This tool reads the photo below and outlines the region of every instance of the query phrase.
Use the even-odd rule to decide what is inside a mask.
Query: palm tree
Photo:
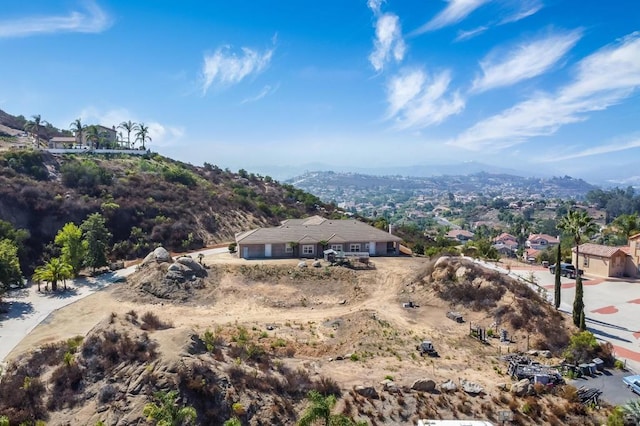
[[[631,424],[640,424],[640,400],[636,400],[634,401],[629,401],[626,405],[622,406],[622,410],[633,423]]]
[[[48,123],[42,120],[40,115],[33,115],[32,120],[27,122],[24,127],[25,131],[30,132],[35,137],[37,146],[40,147],[40,140],[39,135],[41,126],[42,126]]]
[[[63,279],[66,291],[66,279],[71,278],[73,274],[72,267],[70,265],[59,258],[52,258],[51,260],[35,269],[32,279],[35,281],[42,281],[51,282],[52,287],[52,291],[57,291],[57,282]]]
[[[126,131],[127,133],[127,147],[131,149],[131,142],[130,137],[131,133],[135,131],[137,126],[137,124],[129,120],[130,121],[124,121],[119,124],[118,127]]]
[[[137,123],[135,126],[135,131],[136,141],[140,141],[141,146],[144,151],[145,147],[145,144],[148,140],[149,142],[153,139],[148,135],[149,133],[149,127],[147,126],[143,123]]]
[[[613,220],[613,224],[617,227],[620,234],[625,237],[627,243],[629,238],[640,230],[640,224],[637,211],[636,213],[630,214],[622,214]]]
[[[177,403],[178,392],[174,390],[169,392],[158,392],[153,395],[159,401],[160,405],[153,403],[146,404],[143,410],[143,414],[150,420],[156,420],[156,426],[181,426],[185,424],[191,424],[195,422],[197,415],[196,410],[190,406],[186,406],[180,407]]]
[[[80,118],[75,119],[70,125],[70,130],[72,130],[75,134],[77,142],[79,145],[83,145],[83,131],[87,128],[82,123]]]
[[[565,216],[561,218],[557,226],[558,229],[568,234],[570,234],[575,245],[576,257],[575,265],[576,271],[576,294],[573,307],[573,320],[574,324],[584,330],[584,310],[582,277],[579,271],[579,246],[582,240],[583,236],[588,236],[592,235],[598,231],[597,225],[589,215],[584,210],[569,210]]]
[[[99,148],[101,137],[98,127],[94,125],[91,125],[86,127],[86,135],[87,142],[89,142],[92,146],[95,149]]]

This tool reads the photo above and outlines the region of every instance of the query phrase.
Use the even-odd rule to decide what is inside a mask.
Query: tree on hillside
[[[158,401],[158,403],[155,402],[144,405],[143,413],[147,418],[147,420],[156,420],[156,426],[181,426],[195,423],[197,416],[196,410],[190,406],[179,406],[177,402],[178,394],[177,390],[167,392],[157,392],[153,395]]]
[[[78,226],[71,222],[64,225],[62,229],[57,234],[54,241],[56,245],[61,246],[62,260],[71,266],[73,275],[75,278],[82,267],[86,251],[86,247],[83,241],[82,234],[82,230]]]
[[[558,244],[557,246],[555,274],[554,295],[554,305],[556,309],[559,309],[561,302],[561,269],[560,265],[562,256],[561,255],[561,244]]]
[[[80,226],[83,232],[83,241],[86,247],[86,265],[91,267],[94,272],[98,268],[107,265],[107,250],[111,234],[106,227],[105,223],[105,219],[100,213],[92,213]]]
[[[18,258],[18,248],[12,240],[6,238],[0,240],[0,295],[12,285],[18,285],[22,283],[22,275]]]
[[[76,140],[79,145],[83,145],[83,131],[87,128],[82,123],[80,118],[75,119],[70,125],[70,130],[75,133]]]
[[[152,140],[150,136],[149,135],[149,127],[147,126],[143,123],[137,123],[135,126],[135,131],[136,131],[135,135],[136,139],[135,140],[140,142],[141,146],[143,150],[147,148],[145,148],[145,143],[150,141]]]
[[[119,124],[118,127],[126,131],[127,135],[127,147],[131,149],[131,138],[130,140],[131,133],[135,131],[136,129],[137,124],[129,120],[130,121],[124,121]]]
[[[91,125],[86,127],[86,138],[88,143],[95,149],[100,148],[101,136],[99,129],[96,125]]]
[[[65,291],[66,289],[66,279],[71,278],[73,274],[71,266],[59,258],[52,258],[51,260],[36,268],[32,277],[33,281],[41,281],[50,282],[52,287],[52,291],[57,291],[57,285],[59,281],[63,281],[65,284]]]
[[[26,123],[24,127],[24,130],[32,134],[35,138],[37,146],[41,145],[40,144],[40,130],[43,125],[47,124],[47,122],[42,120],[40,115],[33,115],[31,120]]]
[[[612,223],[618,230],[618,233],[622,235],[628,243],[629,237],[639,232],[640,232],[640,221],[637,212],[632,214],[622,214],[615,219]]]
[[[569,210],[566,215],[561,218],[557,226],[558,229],[570,235],[573,240],[576,253],[576,258],[575,265],[576,271],[579,271],[579,249],[583,236],[588,236],[592,235],[598,231],[597,225],[589,215],[584,210]],[[581,274],[576,273],[576,294],[573,307],[573,321],[575,325],[579,327],[584,326],[583,320],[584,314],[583,287]]]

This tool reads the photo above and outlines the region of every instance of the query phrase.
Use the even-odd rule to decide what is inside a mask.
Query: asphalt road
[[[613,405],[622,405],[634,400],[640,400],[640,397],[634,393],[623,384],[622,378],[633,373],[628,371],[614,370],[606,370],[605,372],[594,377],[584,377],[574,380],[566,381],[570,384],[576,387],[595,388],[602,391],[601,399]]]

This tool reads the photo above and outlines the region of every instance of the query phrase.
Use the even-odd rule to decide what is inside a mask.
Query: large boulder
[[[176,262],[189,268],[196,276],[201,277],[206,276],[206,271],[202,265],[197,262],[189,256],[182,256],[178,258],[177,257]]]
[[[141,266],[147,265],[154,262],[157,263],[162,263],[166,262],[169,263],[173,261],[170,254],[167,250],[162,247],[158,247],[147,255],[142,262]]]
[[[370,399],[378,399],[379,395],[375,388],[372,386],[365,386],[359,385],[354,387],[354,391],[360,395]]]
[[[411,387],[412,390],[429,392],[433,392],[435,389],[436,385],[435,381],[434,381],[430,379],[418,379],[416,380],[415,380]]]
[[[526,395],[528,390],[528,388],[530,385],[530,380],[528,379],[523,379],[517,382],[516,382],[511,385],[511,392],[515,395],[520,397]]]

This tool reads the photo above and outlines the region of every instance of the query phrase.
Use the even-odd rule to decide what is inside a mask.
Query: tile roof
[[[452,230],[447,233],[447,237],[452,238],[456,238],[461,235],[468,238],[472,238],[475,234],[472,232],[465,230]]]
[[[283,221],[280,226],[271,228],[260,228],[236,234],[236,242],[244,244],[261,244],[294,242],[315,243],[326,241],[330,243],[353,242],[401,242],[402,239],[394,235],[353,219],[334,220],[322,218],[319,215],[303,219],[291,219]]]
[[[517,238],[509,233],[503,232],[503,233],[496,237],[494,239],[495,242],[499,242],[502,241],[502,242],[511,240],[513,241],[517,241]]]
[[[551,236],[547,234],[531,234],[528,239],[528,241],[533,241],[546,240],[548,243],[557,244],[560,242],[556,237]]]
[[[609,246],[602,245],[598,244],[588,243],[584,243],[579,246],[579,250],[580,254],[584,254],[598,257],[609,258],[613,256],[616,252],[621,251],[626,254],[621,247]],[[575,252],[575,246],[571,251]]]

